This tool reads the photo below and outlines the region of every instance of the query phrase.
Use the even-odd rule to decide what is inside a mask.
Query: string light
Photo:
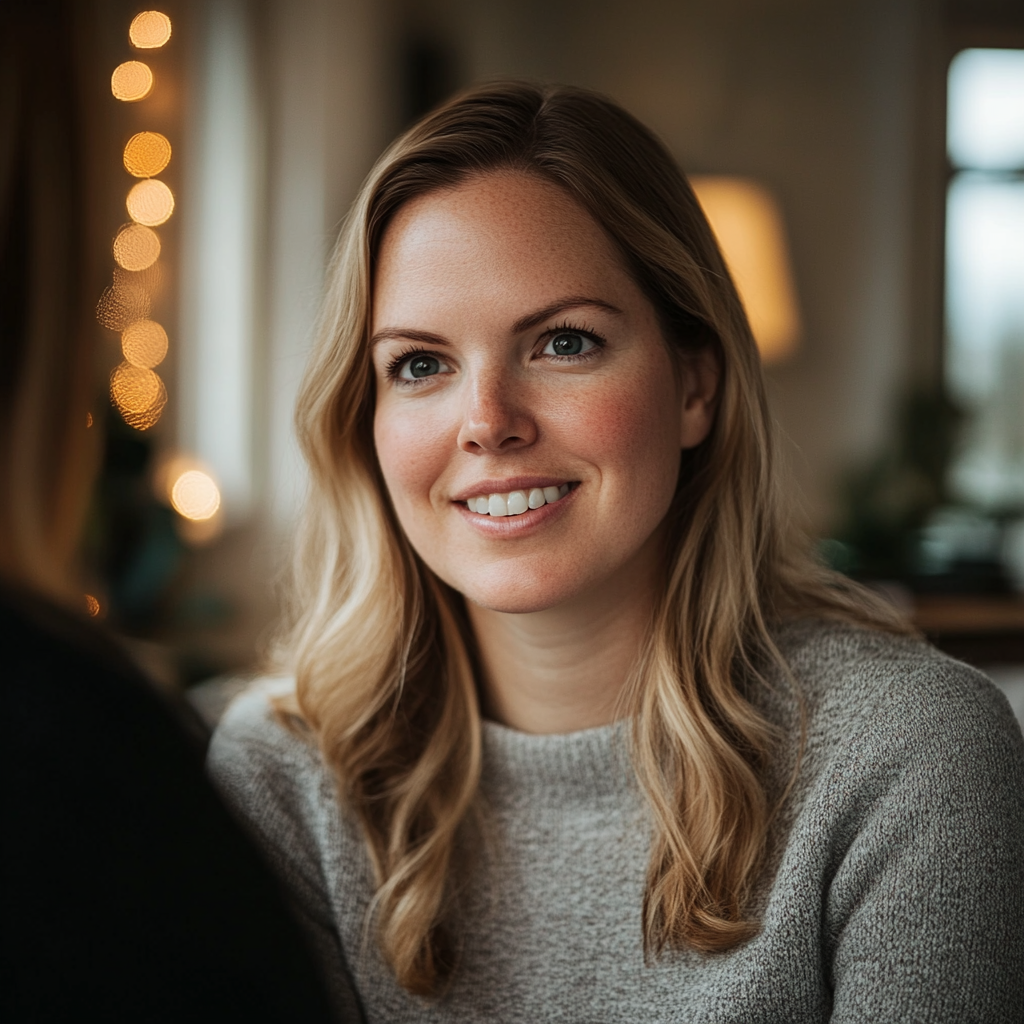
[[[126,361],[137,367],[151,369],[160,364],[166,356],[168,348],[168,336],[161,324],[144,318],[131,324],[122,332],[121,341],[123,354]]]
[[[128,271],[115,264],[113,271],[113,280],[116,285],[147,290],[155,302],[163,283],[162,264],[158,262],[141,271]]]
[[[211,475],[198,469],[189,469],[174,477],[169,489],[169,497],[172,505],[184,518],[195,521],[203,521],[211,519],[219,509],[221,502],[220,490]]]
[[[126,206],[129,214],[134,221],[145,226],[152,227],[162,224],[168,220],[174,210],[174,197],[167,185],[158,179],[146,178],[133,186],[126,199]]]
[[[135,321],[147,319],[150,312],[150,296],[144,288],[123,283],[116,283],[104,290],[97,304],[96,315],[98,322],[103,326],[115,331],[122,331]]]
[[[126,423],[142,432],[157,424],[167,400],[167,393],[163,381],[153,370],[134,366],[125,361],[115,368],[111,375],[110,390],[111,398]]]
[[[129,37],[132,44],[139,49],[151,49],[160,48],[168,42],[171,36],[172,28],[170,18],[161,12],[157,11],[146,11],[139,14],[133,19],[129,28]]]
[[[159,236],[149,228],[135,223],[125,226],[120,230],[113,243],[113,253],[116,263],[126,271],[143,271],[154,265],[159,257],[161,250]]]
[[[171,142],[159,132],[143,131],[132,135],[121,154],[126,172],[140,179],[128,192],[125,205],[133,223],[122,226],[112,244],[115,265],[112,285],[104,290],[97,305],[96,317],[103,326],[120,332],[124,360],[110,375],[110,399],[126,423],[142,432],[157,424],[168,399],[165,383],[153,368],[162,362],[168,351],[168,336],[162,325],[150,319],[153,293],[163,279],[157,262],[161,251],[160,237],[151,229],[167,221],[174,209],[174,195],[164,182],[155,179],[169,164],[172,153]],[[151,68],[143,61],[131,60],[118,64],[111,76],[112,96],[124,102],[136,102],[149,96],[155,82]],[[159,49],[171,39],[171,19],[161,11],[140,12],[131,21],[128,33],[131,44],[140,49]]]
[[[84,597],[86,612],[92,617],[98,616],[101,610],[100,604],[97,598],[90,594],[85,594]]]
[[[121,64],[112,72],[111,83],[111,91],[116,99],[126,102],[135,102],[143,99],[149,95],[154,83],[152,71],[145,63],[137,61],[129,61]]]
[[[170,161],[172,153],[171,145],[164,135],[156,132],[145,131],[133,135],[126,145],[123,154],[123,162],[126,170],[135,177],[142,178],[152,177],[164,170]]]

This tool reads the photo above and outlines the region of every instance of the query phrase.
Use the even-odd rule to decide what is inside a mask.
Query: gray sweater
[[[645,965],[641,941],[641,904],[649,842],[644,807],[625,757],[623,724],[563,735],[533,737],[486,722],[482,791],[490,835],[466,884],[460,967],[446,996],[433,1002],[410,996],[395,983],[364,927],[373,884],[359,829],[337,805],[331,777],[314,748],[278,724],[260,687],[237,701],[223,719],[210,750],[209,771],[290,887],[340,1005],[372,1022],[470,1021],[685,1022],[981,1022],[1024,1021],[1024,741],[1004,699],[982,675],[918,642],[846,627],[803,623],[786,628],[779,638],[805,698],[808,733],[798,780],[777,822],[755,908],[763,926],[756,938],[724,955],[671,952]],[[795,761],[799,733],[797,703],[780,679],[762,707],[791,739],[768,783],[779,787]]]

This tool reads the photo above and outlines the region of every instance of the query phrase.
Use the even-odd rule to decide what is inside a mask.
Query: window
[[[948,74],[947,147],[953,171],[947,192],[946,249],[946,374],[949,391],[970,415],[965,441],[952,470],[951,485],[959,498],[993,512],[1024,507],[1024,49],[965,49],[953,57]]]

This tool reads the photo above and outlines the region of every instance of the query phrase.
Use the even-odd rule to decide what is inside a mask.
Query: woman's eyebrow
[[[446,346],[450,343],[442,336],[429,332],[411,328],[389,327],[380,330],[373,334],[369,342],[371,348],[380,342],[387,340],[406,340],[419,342],[432,345]]]
[[[594,307],[616,315],[622,315],[622,310],[603,300],[585,296],[569,296],[557,300],[550,304],[515,321],[512,327],[512,333],[519,334],[558,314],[571,309],[585,306]]]

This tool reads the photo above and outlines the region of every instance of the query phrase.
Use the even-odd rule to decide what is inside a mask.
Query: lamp
[[[777,362],[791,354],[799,341],[800,321],[782,218],[778,205],[771,193],[759,183],[746,178],[719,176],[693,176],[689,180],[715,234],[748,316],[764,364]]]

